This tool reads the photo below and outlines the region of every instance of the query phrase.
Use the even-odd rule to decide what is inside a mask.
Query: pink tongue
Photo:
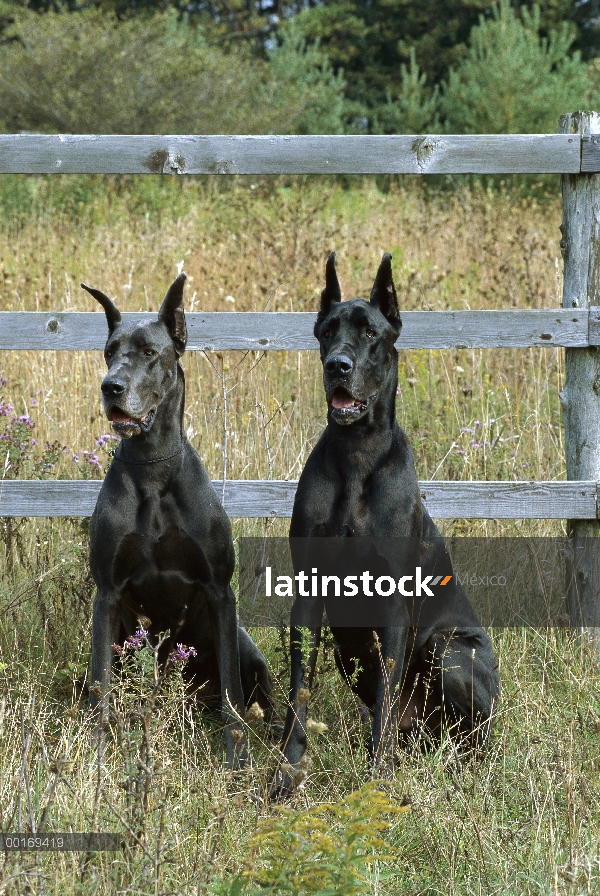
[[[342,409],[349,408],[354,406],[354,399],[343,389],[335,390],[332,400],[332,406],[336,409]]]
[[[112,422],[119,423],[124,423],[131,422],[131,418],[119,410],[117,409],[113,409],[112,414]]]

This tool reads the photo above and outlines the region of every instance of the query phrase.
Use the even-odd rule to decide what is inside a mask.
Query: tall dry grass
[[[77,285],[82,278],[114,295],[122,310],[155,310],[182,260],[188,273],[187,310],[313,310],[322,286],[324,258],[334,248],[346,297],[367,294],[382,252],[391,250],[401,308],[557,307],[561,304],[560,203],[556,184],[525,190],[452,183],[439,191],[417,182],[239,179],[232,182],[54,178],[12,182],[15,200],[0,229],[0,307],[4,309],[92,310],[91,300]],[[266,856],[249,854],[249,841],[266,810],[254,799],[277,761],[276,741],[259,721],[252,729],[253,766],[235,777],[224,772],[218,719],[195,715],[181,690],[167,689],[154,708],[151,777],[139,764],[139,732],[126,709],[143,696],[134,684],[114,684],[124,722],[106,742],[102,765],[96,765],[89,725],[75,684],[88,664],[91,585],[86,564],[86,526],[75,520],[4,522],[0,560],[0,828],[38,825],[47,806],[48,830],[83,830],[94,821],[103,830],[143,829],[143,843],[116,855],[30,854],[0,858],[0,893],[203,893]],[[397,857],[370,867],[363,892],[377,894],[598,894],[600,890],[600,827],[597,809],[600,786],[600,677],[589,651],[564,631],[495,631],[503,690],[495,737],[489,751],[477,762],[463,762],[447,741],[434,754],[404,753],[394,792],[411,800],[412,811],[395,819],[388,837]],[[399,419],[413,441],[420,478],[556,479],[565,476],[559,403],[562,353],[554,349],[405,352],[400,361]],[[214,479],[223,475],[225,443],[227,478],[296,478],[324,425],[325,411],[317,353],[267,353],[259,355],[189,353],[185,358],[188,432]],[[107,429],[98,400],[103,364],[100,353],[23,352],[0,356],[0,374],[8,378],[1,397],[35,420],[35,438],[67,447],[55,464],[54,476],[101,475],[82,461],[84,450],[97,451],[103,464],[109,460],[94,440]],[[330,730],[311,739],[309,776],[297,799],[298,808],[341,798],[369,778],[360,712],[334,668],[331,644],[326,638],[311,701],[311,713]],[[445,532],[464,534],[559,534],[561,525],[549,521],[445,521]],[[285,645],[274,631],[253,632],[273,668],[279,711],[284,711],[288,671]],[[233,532],[286,534],[287,521],[236,521]],[[297,880],[295,893],[313,892]]]
[[[560,306],[559,198],[549,190],[539,190],[539,198],[506,189],[495,191],[460,186],[435,193],[413,182],[392,183],[386,193],[366,179],[345,189],[339,181],[307,179],[300,190],[288,182],[239,178],[233,186],[190,180],[171,184],[159,203],[146,178],[132,182],[108,181],[105,193],[92,178],[84,207],[55,208],[51,195],[35,217],[5,231],[0,240],[0,308],[30,310],[95,310],[93,300],[77,286],[82,279],[111,293],[123,310],[155,310],[182,261],[190,277],[186,291],[186,308],[207,311],[314,310],[322,287],[324,257],[335,248],[345,297],[368,294],[382,252],[390,250],[402,309],[554,307]],[[399,418],[412,439],[420,478],[557,479],[564,475],[558,393],[563,353],[554,349],[406,352],[401,356]],[[296,478],[325,421],[320,366],[316,353],[186,354],[188,432],[214,479],[223,475],[225,441],[227,478]],[[20,413],[30,412],[32,396],[39,404],[37,431],[39,443],[57,441],[68,448],[55,473],[63,477],[75,476],[72,455],[95,449],[95,438],[107,429],[101,410],[98,385],[104,368],[100,353],[25,352],[5,355],[1,365],[10,382],[4,394]]]

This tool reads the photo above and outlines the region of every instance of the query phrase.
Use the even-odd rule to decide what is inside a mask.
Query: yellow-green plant
[[[214,892],[227,895],[268,893],[295,896],[310,894],[317,896],[357,896],[372,890],[369,868],[375,863],[392,861],[397,858],[397,852],[384,836],[393,826],[396,817],[410,808],[398,798],[391,795],[388,787],[380,782],[369,782],[340,802],[320,804],[310,809],[281,808],[271,817],[260,822],[250,842],[250,855],[242,872],[232,881],[217,888]]]

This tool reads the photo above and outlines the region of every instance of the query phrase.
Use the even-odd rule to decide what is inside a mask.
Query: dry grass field
[[[276,739],[260,722],[252,723],[253,767],[234,776],[223,770],[219,720],[194,713],[177,674],[165,682],[154,700],[151,656],[141,655],[128,682],[115,681],[115,719],[99,765],[76,682],[88,665],[91,586],[86,560],[86,524],[75,520],[0,520],[0,828],[29,830],[45,816],[46,830],[115,830],[128,832],[128,847],[118,854],[28,854],[0,857],[0,893],[122,894],[195,893],[552,894],[600,894],[600,679],[590,652],[564,630],[506,630],[493,633],[500,664],[502,699],[493,744],[480,761],[462,761],[447,742],[433,754],[403,754],[397,781],[390,785],[388,810],[410,801],[410,811],[388,815],[368,791],[357,797],[351,812],[365,827],[358,841],[373,859],[351,878],[352,850],[347,810],[314,808],[343,799],[368,781],[365,734],[358,709],[334,669],[331,644],[325,643],[311,705],[312,715],[329,729],[311,738],[309,775],[288,817],[270,816],[255,798],[276,763]],[[0,185],[0,310],[97,310],[78,284],[82,280],[112,294],[123,311],[154,310],[183,261],[187,274],[186,309],[211,311],[314,310],[322,285],[325,256],[335,248],[345,298],[367,294],[383,250],[391,252],[401,309],[558,307],[561,301],[560,194],[555,180],[528,186],[401,181],[241,178],[232,180],[57,178],[4,178]],[[401,355],[398,418],[413,442],[420,479],[559,479],[565,476],[559,399],[563,357],[557,349],[410,351]],[[213,478],[297,478],[326,420],[317,353],[189,353],[185,358],[188,433]],[[111,459],[98,393],[103,367],[101,353],[0,352],[0,400],[15,410],[0,416],[3,477],[98,478]],[[441,525],[446,534],[555,535],[565,531],[558,521],[453,521]],[[277,631],[253,632],[273,667],[280,711],[284,711],[288,655]],[[286,534],[287,521],[234,521],[234,534]],[[385,816],[387,852],[375,844],[377,820]],[[334,840],[319,841],[317,810]],[[31,418],[17,432],[11,414]],[[330,880],[314,870],[331,866]]]

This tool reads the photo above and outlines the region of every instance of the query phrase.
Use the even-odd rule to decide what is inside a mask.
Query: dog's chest
[[[153,588],[170,585],[169,592],[175,583],[190,584],[206,581],[210,573],[205,551],[192,520],[187,520],[186,515],[169,494],[162,496],[156,493],[144,495],[139,502],[135,512],[121,530],[113,562],[113,581],[117,587]]]
[[[415,509],[415,496],[394,488],[387,475],[374,475],[363,477],[347,477],[329,483],[329,487],[321,490],[318,499],[314,501],[314,511],[310,534],[333,537],[346,536],[399,536],[412,534],[412,520]]]
[[[159,534],[151,533],[130,532],[120,540],[115,556],[112,570],[114,584],[119,588],[129,587],[146,588],[166,587],[169,592],[176,584],[191,585],[207,581],[210,575],[209,567],[205,553],[200,544],[182,529],[166,529]]]
[[[371,493],[373,489],[365,488],[365,483],[357,479],[348,479],[344,482],[339,484],[331,498],[329,507],[323,505],[326,534],[330,536],[357,536],[374,534],[377,528],[378,516],[377,508],[378,502]]]
[[[421,501],[416,474],[408,440],[399,427],[395,427],[389,438],[382,438],[370,447],[366,444],[353,447],[335,430],[331,434],[329,426],[320,442],[313,451],[300,480],[292,521],[293,535],[331,536],[410,537],[420,534],[422,516]]]

